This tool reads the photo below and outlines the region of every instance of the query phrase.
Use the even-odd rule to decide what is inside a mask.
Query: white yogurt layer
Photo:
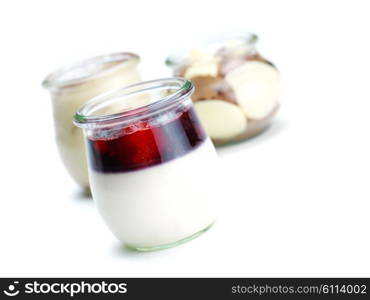
[[[217,196],[218,195],[216,178],[217,158],[215,149],[211,141],[208,139],[199,146],[185,155],[171,161],[158,165],[134,171],[117,173],[105,173],[89,170],[89,175],[93,197],[104,220],[118,239],[127,244],[136,247],[153,247],[173,243],[197,233],[214,222]]]

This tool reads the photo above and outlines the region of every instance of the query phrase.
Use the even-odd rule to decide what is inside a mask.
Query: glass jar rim
[[[195,43],[194,47],[197,49],[198,47],[201,49],[211,46],[211,48],[224,44],[232,40],[239,40],[245,42],[245,44],[249,45],[254,48],[259,39],[258,35],[252,32],[225,32],[223,33],[211,34],[204,38],[199,43]],[[171,67],[178,65],[186,56],[191,49],[190,48],[184,50],[179,53],[173,53],[168,56],[165,61],[166,66]]]
[[[101,94],[87,101],[74,115],[73,121],[76,126],[83,128],[94,128],[98,127],[111,126],[118,123],[131,123],[143,118],[149,117],[162,111],[175,106],[184,99],[189,98],[194,91],[194,87],[192,82],[183,78],[176,77],[167,78],[145,81],[130,85]],[[159,98],[153,102],[113,113],[105,114],[94,114],[95,112],[115,103],[131,97],[150,92],[156,90],[161,91],[166,90],[171,92],[167,95]]]
[[[212,34],[203,40],[205,44],[212,44],[225,43],[231,40],[241,40],[250,45],[253,45],[257,43],[259,38],[258,35],[252,32],[245,32],[242,31],[238,32],[224,32]]]
[[[66,66],[58,69],[46,76],[41,85],[46,89],[51,90],[56,90],[64,88],[74,88],[90,80],[96,79],[109,74],[119,67],[129,62],[135,61],[138,63],[140,59],[139,55],[129,52],[117,52],[104,55],[95,56]]]

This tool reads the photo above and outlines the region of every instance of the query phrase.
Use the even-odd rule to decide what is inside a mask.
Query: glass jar
[[[232,36],[220,37],[209,42],[184,54],[170,57],[166,60],[166,64],[172,68],[175,76],[180,76],[192,81],[195,87],[195,92],[192,98],[199,117],[206,131],[216,145],[221,145],[246,139],[254,136],[266,129],[279,108],[278,100],[280,86],[279,73],[274,65],[261,56],[256,50],[257,36],[249,33]]]
[[[146,251],[167,248],[191,239],[208,229],[215,220],[215,203],[218,193],[215,184],[216,153],[213,144],[206,134],[199,121],[190,98],[193,91],[193,84],[189,81],[178,78],[170,78],[139,83],[95,98],[88,102],[75,114],[74,121],[77,126],[83,128],[87,152],[89,173],[92,195],[103,218],[115,236],[129,247],[137,250]]]
[[[79,107],[88,100],[97,95],[116,88],[138,82],[141,80],[137,67],[140,58],[136,55],[131,53],[115,53],[111,54],[95,57],[56,71],[47,76],[43,82],[43,86],[50,91],[52,99],[54,120],[56,133],[56,140],[61,158],[68,172],[81,187],[88,190],[89,185],[86,160],[82,130],[74,126],[72,120],[74,114]]]

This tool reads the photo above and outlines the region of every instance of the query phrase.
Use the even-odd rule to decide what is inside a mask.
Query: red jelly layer
[[[87,139],[88,158],[90,166],[96,171],[105,172],[124,172],[143,168],[166,162],[183,155],[195,148],[206,139],[206,135],[193,108],[188,108],[186,111],[180,112],[171,120],[158,126],[151,125],[151,121],[140,121],[135,124],[131,124],[130,128],[135,128],[135,132],[127,133],[127,128],[122,128],[120,134],[115,134],[116,138],[99,139],[91,138]]]

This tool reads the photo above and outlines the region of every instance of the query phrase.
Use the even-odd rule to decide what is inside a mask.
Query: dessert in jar
[[[275,66],[260,55],[256,50],[257,35],[251,34],[241,34],[233,37],[228,36],[189,51],[184,54],[170,57],[166,60],[166,64],[172,68],[175,75],[180,76],[192,81],[195,87],[195,92],[192,98],[197,113],[206,131],[216,145],[221,145],[246,139],[256,135],[268,127],[279,106],[278,102],[280,85],[279,79],[279,73]]]
[[[218,194],[215,174],[217,174],[217,156],[213,145],[200,123],[190,98],[193,91],[192,82],[178,78],[170,78],[139,83],[95,98],[88,102],[75,114],[74,121],[77,126],[83,128],[87,152],[89,175],[92,194],[101,215],[115,236],[129,247],[143,251],[155,250],[170,247],[191,239],[208,229],[215,220],[215,210]]]
[[[95,96],[104,92],[140,81],[140,75],[137,69],[139,58],[137,55],[130,53],[115,53],[113,54],[95,57],[53,72],[43,82],[43,86],[50,91],[52,99],[53,111],[56,134],[56,140],[61,158],[68,172],[82,188],[88,189],[89,185],[85,152],[82,131],[73,125],[73,118],[74,114],[79,107],[88,100]]]

